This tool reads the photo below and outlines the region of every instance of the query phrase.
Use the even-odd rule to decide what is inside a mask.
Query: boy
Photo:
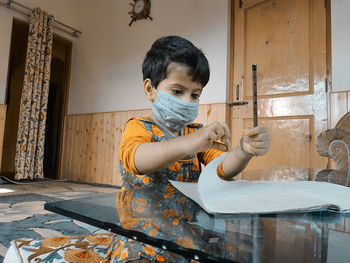
[[[232,149],[229,129],[225,123],[215,122],[203,127],[202,125],[192,123],[198,114],[199,98],[204,87],[209,79],[209,67],[207,59],[202,52],[189,41],[177,36],[168,36],[157,40],[148,52],[142,66],[145,96],[152,104],[152,117],[131,119],[125,127],[120,146],[120,168],[122,179],[122,193],[119,201],[126,203],[132,201],[126,199],[126,191],[132,191],[145,187],[156,187],[158,195],[165,198],[173,195],[174,190],[167,180],[192,181],[197,181],[201,170],[200,162],[205,165],[225,151],[230,152],[219,166],[217,172],[219,176],[225,179],[229,179],[240,173],[246,166],[252,157],[265,154],[268,150],[270,142],[268,131],[262,127],[249,128],[244,130],[240,145]],[[178,262],[186,261],[154,247],[154,254],[145,253],[145,247],[129,239],[117,236],[107,256],[113,262],[125,261],[141,257],[156,261]],[[154,224],[145,221],[151,230],[154,230]],[[177,214],[182,213],[178,208],[173,207]],[[159,227],[153,236],[158,237]]]

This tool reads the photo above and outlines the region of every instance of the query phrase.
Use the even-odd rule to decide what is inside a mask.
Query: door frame
[[[230,20],[228,24],[229,24],[229,45],[228,50],[229,54],[228,56],[230,61],[228,62],[229,68],[227,72],[229,72],[228,81],[229,79],[228,90],[228,100],[229,100],[226,104],[226,122],[229,127],[231,133],[232,135],[233,131],[231,125],[231,107],[228,103],[233,102],[233,93],[234,65],[234,57],[235,35],[235,0],[229,0],[229,18]]]
[[[71,71],[72,50],[73,42],[57,34],[54,34],[54,37],[58,38],[61,41],[66,43],[68,47],[68,50],[66,51],[67,65],[65,73],[65,84],[63,92],[63,102],[62,113],[60,123],[61,121],[61,128],[59,136],[59,148],[58,152],[57,175],[57,179],[61,179],[62,177],[62,173],[61,175],[62,169],[61,170],[62,163],[63,147],[65,132],[65,120],[68,112],[69,92],[70,85]]]

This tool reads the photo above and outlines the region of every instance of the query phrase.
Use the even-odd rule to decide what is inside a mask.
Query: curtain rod
[[[58,25],[54,25],[54,29],[55,28],[73,36],[78,38],[82,32],[57,20],[54,20],[54,23]],[[11,0],[7,0],[7,3],[0,2],[0,5],[4,6],[10,9],[20,13],[29,17],[31,15],[21,10],[14,7],[13,5],[16,5],[31,12],[32,12],[33,9],[15,1]],[[74,32],[70,32],[63,28],[62,27],[68,28],[70,30]],[[61,26],[56,26],[59,25]]]

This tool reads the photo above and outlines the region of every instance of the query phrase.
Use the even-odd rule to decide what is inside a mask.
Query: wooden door
[[[232,143],[237,144],[241,136],[242,129],[253,125],[252,114],[252,85],[251,68],[252,64],[257,64],[258,108],[259,126],[264,126],[269,129],[271,136],[271,147],[269,152],[264,156],[252,159],[246,171],[279,166],[293,166],[309,168],[326,168],[327,159],[318,155],[314,145],[318,134],[327,128],[327,106],[325,81],[326,77],[326,9],[323,0],[236,0],[232,9],[234,20],[233,32],[234,36],[232,84],[233,88],[231,92],[232,101],[249,101],[248,105],[231,107],[231,114]]]

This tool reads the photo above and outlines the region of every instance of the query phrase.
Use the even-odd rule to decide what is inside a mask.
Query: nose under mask
[[[158,95],[156,99],[152,105],[152,111],[157,121],[158,121],[165,125],[169,128],[173,130],[178,131],[194,121],[198,115],[199,99],[195,102],[186,102],[161,90],[158,93],[156,89],[155,90]]]

